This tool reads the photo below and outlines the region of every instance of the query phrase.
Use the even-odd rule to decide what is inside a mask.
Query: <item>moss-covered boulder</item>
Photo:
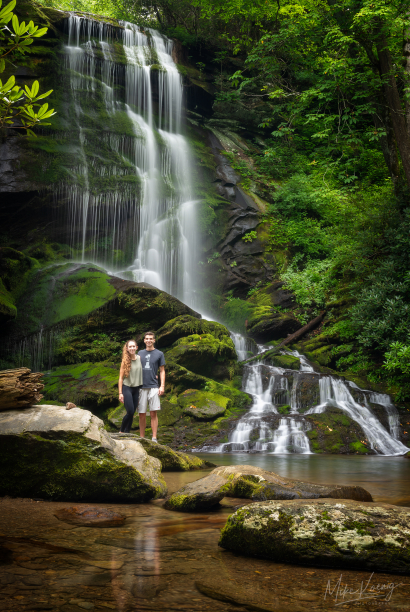
[[[216,337],[210,333],[203,334],[193,334],[179,339],[167,353],[167,358],[170,362],[174,362],[198,374],[219,380],[229,379],[233,377],[236,369],[237,359],[235,348],[233,342],[229,336]]]
[[[302,327],[301,323],[292,315],[289,313],[276,312],[273,308],[265,307],[267,308],[256,308],[253,312],[248,322],[247,333],[252,338],[258,343],[266,343],[283,338],[295,332]]]
[[[326,411],[318,414],[307,415],[305,418],[311,425],[311,430],[306,432],[310,442],[311,450],[317,453],[346,454],[377,454],[371,448],[367,440],[366,435],[358,423],[350,418],[348,414],[341,409],[335,407],[329,406]]]
[[[88,411],[77,408],[69,410],[58,406],[42,405],[33,407],[22,412],[8,411],[0,414],[0,495],[27,497],[43,497],[48,499],[78,501],[100,501],[143,502],[166,495],[166,486],[161,474],[161,464],[157,459],[149,456],[137,440],[113,440],[105,430],[103,422]]]
[[[118,389],[119,367],[114,365],[102,363],[82,363],[57,367],[45,373],[44,378],[45,388],[44,392],[46,399],[55,400],[65,403],[69,401],[95,410],[109,407],[118,404]]]
[[[406,573],[410,573],[410,534],[408,528],[410,517],[410,509],[386,504],[351,501],[332,502],[315,500],[294,500],[261,502],[241,508],[231,515],[222,531],[219,546],[236,553],[268,559],[274,562],[353,569]]]
[[[184,471],[204,469],[214,465],[193,455],[173,450],[168,446],[158,443],[153,442],[146,438],[142,438],[133,434],[110,434],[113,439],[117,440],[130,439],[137,440],[151,457],[155,457],[160,460],[163,472],[168,471]]]
[[[193,389],[188,389],[178,397],[178,403],[183,409],[184,413],[197,419],[210,420],[220,417],[225,413],[226,409],[230,407],[232,403],[229,399],[218,394],[206,391],[201,391]]]
[[[181,315],[169,321],[156,332],[157,347],[163,350],[169,347],[182,338],[190,336],[194,334],[201,336],[204,334],[211,334],[215,339],[230,338],[228,329],[223,325],[219,323],[198,318],[188,315]]]
[[[217,467],[207,476],[197,481],[188,484],[167,498],[165,508],[182,511],[196,511],[207,508],[218,503],[225,496],[251,499],[255,501],[275,499],[309,499],[322,498],[353,499],[363,501],[372,501],[371,495],[363,487],[344,485],[322,485],[314,483],[309,483],[286,478],[254,466],[243,465]]]
[[[27,335],[58,325],[60,332],[67,327],[67,335],[74,347],[67,356],[73,361],[81,361],[74,352],[76,343],[82,342],[81,348],[85,351],[88,337],[82,333],[82,326],[95,329],[87,330],[93,334],[98,330],[111,327],[126,334],[142,335],[148,327],[156,329],[162,326],[169,320],[183,314],[200,318],[198,314],[174,297],[147,284],[128,281],[109,275],[104,269],[91,264],[67,263],[49,266],[36,272],[32,277],[23,296],[18,303],[18,317],[10,332],[16,335]],[[100,309],[110,304],[109,312]],[[64,321],[70,324],[64,327]],[[64,336],[59,341],[64,343]],[[76,329],[73,323],[79,324]]]

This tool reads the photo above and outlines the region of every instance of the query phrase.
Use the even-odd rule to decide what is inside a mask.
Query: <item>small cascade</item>
[[[400,429],[399,430],[400,421],[399,414],[397,409],[392,403],[389,395],[385,394],[371,392],[369,402],[381,405],[385,408],[388,418],[389,427],[392,437],[397,440],[399,439]]]
[[[234,343],[239,362],[247,359],[253,355],[257,354],[263,350],[263,346],[259,347],[253,340],[238,333],[230,332],[230,336]]]
[[[172,58],[173,42],[152,29],[141,31],[138,26],[124,21],[121,29],[78,16],[73,15],[68,18],[68,40],[65,49],[65,63],[67,69],[73,128],[78,134],[76,150],[77,166],[55,192],[57,203],[65,200],[68,217],[65,221],[71,230],[71,246],[81,260],[102,265],[121,278],[149,283],[177,297],[192,307],[197,306],[196,289],[196,267],[199,259],[196,208],[191,182],[190,154],[188,144],[181,131],[183,88],[179,72]],[[96,108],[103,125],[96,126]]]
[[[375,453],[385,455],[402,455],[409,451],[399,440],[399,413],[388,396],[361,389],[354,383],[317,373],[305,357],[296,351],[282,350],[282,354],[290,354],[300,359],[300,371],[295,371],[274,367],[262,361],[245,363],[243,382],[243,390],[252,396],[253,402],[249,412],[241,418],[229,436],[229,441],[219,445],[202,447],[204,452],[267,452],[275,454],[285,454],[290,453],[311,454],[307,432],[312,428],[305,416],[325,412],[328,407],[336,407],[347,413],[349,417],[361,427],[369,443],[370,447]],[[386,408],[390,432],[386,430],[372,411],[369,402]],[[232,335],[240,362],[247,353],[246,339],[238,333]],[[348,386],[357,394],[362,404],[355,400]],[[262,353],[267,347],[260,346],[257,352]],[[308,396],[303,396],[306,385],[309,390]]]
[[[330,377],[324,377],[319,380],[320,396],[320,404],[309,410],[306,414],[320,413],[326,410],[328,404],[341,409],[347,413],[349,417],[360,425],[366,436],[372,450],[379,454],[388,455],[399,455],[408,452],[408,448],[388,432],[370,410],[369,408],[356,402],[348,388],[347,384],[343,380]]]
[[[310,429],[309,424],[305,421],[297,421],[293,418],[283,418],[279,420],[279,425],[273,436],[273,453],[278,454],[286,454],[290,452],[294,452],[304,454],[311,454],[309,441],[305,433]]]

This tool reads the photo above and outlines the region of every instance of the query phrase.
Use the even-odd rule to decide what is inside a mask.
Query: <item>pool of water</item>
[[[309,455],[291,454],[283,455],[240,453],[231,454],[209,453],[204,454],[198,453],[200,457],[217,465],[239,465],[244,464],[256,466],[289,478],[322,484],[340,484],[361,486],[371,493],[375,501],[405,506],[410,506],[410,459],[402,457],[367,456],[315,455]],[[203,476],[203,472],[165,474],[170,492],[174,492],[186,483]]]
[[[190,514],[164,510],[162,499],[145,504],[74,504],[79,508],[90,506],[114,510],[126,518],[119,527],[96,527],[71,524],[58,518],[60,509],[72,507],[73,503],[0,498],[0,610],[11,612],[30,610],[49,610],[60,612],[154,611],[221,612],[246,612],[250,610],[265,612],[291,612],[353,610],[405,612],[409,611],[410,577],[379,573],[374,576],[368,571],[328,569],[324,567],[302,567],[241,556],[218,547],[220,530],[240,500],[225,498],[220,507],[210,512]],[[377,501],[410,506],[410,496],[407,490],[410,473],[410,461],[402,458],[244,454],[207,454],[202,456],[218,465],[237,464],[253,464],[287,477],[321,483],[358,484],[369,490]],[[170,493],[188,482],[204,477],[210,470],[183,473],[164,473]],[[369,591],[376,585],[382,585],[382,591]]]

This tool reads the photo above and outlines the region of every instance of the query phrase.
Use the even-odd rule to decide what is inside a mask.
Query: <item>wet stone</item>
[[[107,509],[92,507],[82,507],[75,506],[68,508],[63,508],[55,512],[54,516],[60,520],[70,524],[92,527],[112,527],[121,526],[124,524],[126,517],[119,513],[113,512]]]

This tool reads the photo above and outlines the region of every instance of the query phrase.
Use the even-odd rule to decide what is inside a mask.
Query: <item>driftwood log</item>
[[[281,342],[279,346],[284,346],[292,343],[298,340],[307,333],[317,327],[322,321],[325,315],[326,311],[322,311],[319,316],[312,320],[293,334],[289,335],[286,339]]]
[[[39,402],[43,396],[40,392],[44,387],[41,381],[44,374],[40,373],[31,373],[31,369],[26,368],[13,369],[0,371],[0,410],[16,409],[29,407]]]

